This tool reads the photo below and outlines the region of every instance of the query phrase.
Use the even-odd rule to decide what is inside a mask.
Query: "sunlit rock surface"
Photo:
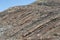
[[[2,12],[0,12],[0,40],[60,40],[60,0],[38,0],[38,1],[33,3],[29,5],[23,6],[18,6],[12,7]]]

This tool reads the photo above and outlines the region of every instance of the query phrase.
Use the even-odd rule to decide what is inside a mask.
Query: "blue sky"
[[[16,6],[27,5],[37,0],[0,0],[0,11],[3,11],[10,7]]]

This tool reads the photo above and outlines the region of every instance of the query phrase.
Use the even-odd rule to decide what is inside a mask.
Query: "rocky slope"
[[[42,0],[40,3],[40,0],[36,2],[29,5],[23,6],[18,6],[10,8],[0,13],[0,40],[60,40],[60,0],[47,0],[43,2]]]

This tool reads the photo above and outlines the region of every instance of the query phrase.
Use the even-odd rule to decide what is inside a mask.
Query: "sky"
[[[37,0],[0,0],[0,12],[5,10],[9,8],[14,6],[18,6],[27,5],[34,2],[35,1]]]

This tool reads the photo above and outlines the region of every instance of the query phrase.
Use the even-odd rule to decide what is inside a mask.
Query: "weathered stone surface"
[[[40,0],[38,0],[38,1],[29,5],[23,6],[18,6],[10,8],[2,12],[0,12],[0,40],[60,40],[60,0],[47,0],[43,1],[41,0],[41,3]]]

